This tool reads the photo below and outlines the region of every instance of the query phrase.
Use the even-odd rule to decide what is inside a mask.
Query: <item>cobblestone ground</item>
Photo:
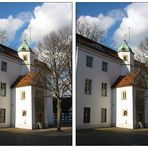
[[[62,132],[58,132],[57,133],[56,128],[53,128],[41,130],[28,130],[13,128],[4,128],[0,129],[0,145],[41,145],[72,145],[72,128],[70,127],[64,127],[63,129],[62,127]]]
[[[133,130],[118,128],[98,128],[94,129],[89,129],[81,130],[77,130],[76,137],[76,144],[79,145],[105,145],[125,145],[148,145],[148,129],[137,129]]]

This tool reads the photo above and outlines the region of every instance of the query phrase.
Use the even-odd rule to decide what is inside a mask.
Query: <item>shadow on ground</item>
[[[72,145],[72,128],[70,127],[62,127],[62,132],[58,132],[57,133],[56,128],[52,128],[40,130],[39,129],[35,130],[29,130],[13,128],[4,128],[0,129],[0,145],[41,145],[58,145],[56,146]]]
[[[77,130],[76,137],[76,144],[79,145],[102,145],[106,146],[111,145],[148,145],[148,129],[138,129],[134,130],[118,128],[94,128],[96,129],[91,129]]]

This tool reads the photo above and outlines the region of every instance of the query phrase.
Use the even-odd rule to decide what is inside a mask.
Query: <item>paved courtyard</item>
[[[91,129],[77,130],[76,139],[77,140],[76,143],[78,145],[105,145],[103,146],[108,145],[148,145],[148,129],[134,129],[134,130],[119,128],[94,128],[96,129]]]
[[[62,130],[62,132],[58,132],[57,133],[56,128],[51,128],[42,130],[36,129],[38,130],[29,130],[13,128],[1,128],[0,131],[0,145],[40,145],[38,146],[45,145],[72,145],[72,128],[70,127],[63,127]]]

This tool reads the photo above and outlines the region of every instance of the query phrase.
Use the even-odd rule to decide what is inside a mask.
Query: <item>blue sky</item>
[[[31,29],[31,47],[36,48],[38,43],[44,36],[48,34],[52,31],[56,31],[61,27],[65,26],[66,25],[70,25],[72,21],[72,7],[71,3],[51,3],[31,2],[5,2],[7,3],[2,2],[1,4],[0,2],[0,29],[3,30],[7,31],[8,37],[8,41],[7,46],[8,46],[17,50],[20,46],[22,42],[24,34],[26,34],[28,43],[30,44],[30,27]],[[61,13],[58,12],[60,11]]]
[[[76,4],[76,9],[77,15],[76,13],[77,20],[82,21],[85,19],[92,23],[92,22],[97,23],[105,30],[106,34],[105,40],[103,44],[116,50],[120,45],[122,43],[123,37],[126,33],[126,39],[129,43],[132,48],[136,51],[140,42],[146,37],[148,36],[148,12],[147,14],[148,7],[148,3],[140,3],[114,2],[80,2]],[[129,38],[129,26],[130,28],[130,41]]]

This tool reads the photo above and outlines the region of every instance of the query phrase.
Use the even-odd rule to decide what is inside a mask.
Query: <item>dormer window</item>
[[[24,61],[28,61],[28,56],[27,55],[23,55],[23,59]]]
[[[128,61],[128,56],[126,55],[124,55],[123,58],[124,61]]]

